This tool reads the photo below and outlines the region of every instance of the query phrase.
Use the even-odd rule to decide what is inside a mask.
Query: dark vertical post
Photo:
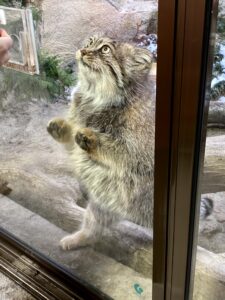
[[[153,300],[164,299],[179,300],[188,299],[190,295],[190,288],[193,235],[193,227],[195,216],[193,212],[193,204],[196,200],[199,167],[200,135],[202,123],[204,97],[202,91],[205,87],[206,70],[204,66],[207,62],[212,1],[202,0],[179,0],[175,1],[159,1],[159,51],[156,110],[155,186],[154,236],[153,285]]]
[[[176,4],[176,0],[167,1],[163,0],[159,0],[158,27],[158,52],[157,75],[157,88],[156,111],[156,129],[155,152],[155,181],[154,204],[154,240],[153,245],[154,249],[153,254],[153,300],[159,300],[164,299],[165,290],[166,274],[167,237],[167,225],[168,203],[168,194],[170,183],[170,163],[171,123],[171,113],[173,93],[174,62],[175,48]]]

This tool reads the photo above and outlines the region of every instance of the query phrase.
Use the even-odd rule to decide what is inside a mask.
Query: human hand
[[[9,55],[9,51],[12,46],[13,42],[9,35],[7,33],[4,29],[0,29],[0,66],[2,65],[8,61],[10,56]]]

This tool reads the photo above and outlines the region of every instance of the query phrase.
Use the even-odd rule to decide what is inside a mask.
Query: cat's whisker
[[[60,51],[60,55],[69,55],[74,56],[74,52],[64,52]]]

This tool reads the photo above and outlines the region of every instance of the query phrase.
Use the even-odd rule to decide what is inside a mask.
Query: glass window
[[[199,218],[198,243],[196,256],[193,299],[209,299],[220,300],[224,299],[225,289],[225,203],[224,152],[224,141],[225,133],[224,129],[225,95],[225,1],[219,0],[219,10],[217,18],[217,30],[215,40],[213,67],[210,71],[210,81],[211,89],[206,90],[206,102],[210,99],[208,115],[205,124],[206,138],[202,146],[205,144],[204,164],[200,181],[201,200]]]
[[[156,80],[157,42],[157,18],[158,4],[156,0],[140,1],[100,0],[96,1],[45,0],[33,2],[26,7],[33,12],[35,42],[40,70],[40,74],[30,75],[3,66],[0,70],[0,206],[0,226],[80,279],[114,299],[151,299],[152,291],[152,249],[154,158],[154,127]],[[24,25],[22,16],[25,8],[21,6],[21,1],[0,1],[1,4],[22,10],[5,10],[6,24],[1,24],[11,35],[15,45],[11,51],[13,61],[23,65],[25,55],[21,39]]]
[[[1,28],[7,31],[7,32],[11,37],[13,41],[13,46],[11,50],[9,62],[5,65],[9,68],[12,68],[21,71],[31,73],[29,74],[39,73],[37,54],[35,41],[34,30],[34,26],[33,22],[32,13],[30,9],[23,9],[8,7],[0,6],[0,20]]]

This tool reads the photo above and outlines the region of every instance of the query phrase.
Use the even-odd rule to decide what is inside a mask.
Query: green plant
[[[40,71],[42,80],[46,81],[48,84],[47,88],[49,92],[53,97],[58,95],[62,95],[64,92],[66,87],[68,87],[74,84],[74,77],[70,69],[66,67],[64,69],[61,64],[62,63],[60,59],[55,55],[51,55],[46,52],[40,52],[39,55]]]
[[[222,16],[219,16],[217,22],[217,31],[219,34],[223,34],[225,31],[225,18],[222,14]]]
[[[214,59],[212,75],[212,80],[217,78],[217,81],[213,86],[211,90],[211,99],[217,100],[220,97],[225,95],[225,81],[223,80],[225,72],[224,63],[224,52],[221,51],[221,47],[225,42],[224,38],[225,34],[225,15],[220,14],[217,20],[217,30],[218,36],[215,48],[214,55]]]
[[[60,59],[56,55],[51,55],[45,52],[41,52],[43,53],[39,53],[40,75],[31,75],[19,72],[16,72],[13,70],[2,68],[0,73],[2,79],[1,80],[0,93],[1,97],[7,97],[7,94],[12,91],[15,93],[20,100],[30,99],[35,98],[37,99],[44,98],[53,100],[59,97],[65,97],[65,92],[67,88],[74,84],[74,76],[69,68],[62,67]]]
[[[225,96],[225,80],[224,80],[217,82],[213,87],[211,90],[211,95],[212,99],[217,99],[222,96]]]
[[[13,0],[0,0],[0,5],[3,6],[11,6],[9,7],[13,6]]]
[[[41,9],[38,9],[40,8],[33,6],[28,7],[32,10],[33,20],[39,23],[40,22],[42,21],[42,13]]]

